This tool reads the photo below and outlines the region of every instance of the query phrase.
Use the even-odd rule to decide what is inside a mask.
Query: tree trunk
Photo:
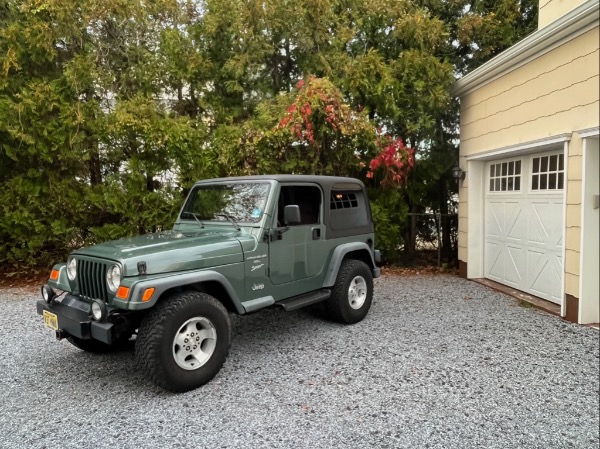
[[[89,154],[88,168],[90,176],[90,182],[92,186],[94,186],[102,184],[102,164],[100,158],[97,139],[94,137],[93,132],[90,131],[86,125],[84,125],[83,130],[85,137],[85,147]],[[90,102],[93,98],[93,94],[89,89],[85,93],[86,102]]]
[[[408,219],[408,225],[405,229],[404,238],[404,256],[405,260],[408,264],[412,264],[415,260],[416,248],[417,218],[414,214],[415,209],[413,205],[410,205]]]
[[[92,186],[94,186],[102,184],[101,162],[100,159],[97,146],[95,142],[90,142],[88,146],[88,150],[90,151],[90,157],[88,165],[90,174],[90,182]],[[92,139],[88,138],[85,140],[89,141]]]

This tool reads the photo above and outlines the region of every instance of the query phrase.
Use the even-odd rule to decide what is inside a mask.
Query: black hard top
[[[315,183],[321,185],[325,190],[347,188],[349,184],[358,184],[362,190],[364,186],[363,182],[355,178],[332,176],[306,175],[272,174],[274,175],[260,175],[207,179],[197,182],[196,184],[204,183],[219,182],[253,181],[267,181],[288,182]]]
[[[374,233],[374,227],[370,207],[363,182],[355,178],[327,176],[275,174],[273,175],[262,175],[206,179],[195,183],[199,185],[220,182],[255,181],[274,181],[282,183],[311,183],[319,185],[324,194],[324,198],[329,198],[332,192],[343,191],[363,191],[365,194],[361,200],[364,207],[359,207],[347,209],[336,210],[338,226],[331,219],[331,205],[329,200],[324,202],[324,215],[323,222],[326,226],[325,235],[327,239]],[[340,222],[344,222],[343,227]]]

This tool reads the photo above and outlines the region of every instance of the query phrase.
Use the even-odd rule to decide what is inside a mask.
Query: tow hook
[[[60,341],[61,339],[65,338],[65,335],[63,331],[59,329],[59,330],[56,331],[56,340]]]

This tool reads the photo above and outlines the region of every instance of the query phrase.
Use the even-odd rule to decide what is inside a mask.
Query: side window
[[[319,224],[321,220],[321,209],[322,197],[321,190],[315,186],[282,186],[278,202],[277,226],[284,226],[284,208],[288,205],[298,205],[300,209],[301,222],[300,225],[306,225]]]
[[[331,210],[352,208],[358,207],[358,203],[357,198],[355,192],[331,192],[330,206]]]
[[[340,231],[362,227],[368,225],[368,206],[365,199],[364,193],[360,190],[354,191],[332,190],[330,200],[330,223],[332,229]]]
[[[562,190],[564,187],[564,154],[555,154],[538,157],[533,157],[532,162],[531,191],[551,190]]]

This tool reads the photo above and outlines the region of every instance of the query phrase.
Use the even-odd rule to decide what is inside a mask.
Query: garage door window
[[[521,160],[512,161],[490,164],[489,191],[492,192],[521,191]]]
[[[555,154],[532,158],[532,172],[531,187],[532,191],[562,190],[564,186],[564,154]]]

